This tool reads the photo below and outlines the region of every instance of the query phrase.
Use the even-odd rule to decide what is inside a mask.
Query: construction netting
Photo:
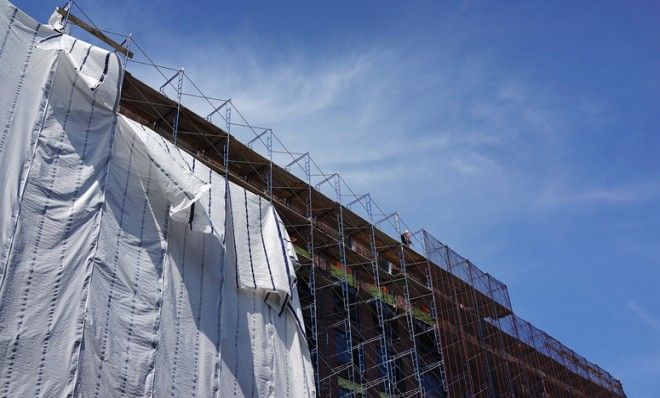
[[[475,289],[504,307],[511,310],[511,304],[507,288],[505,284],[480,269],[449,247],[443,244],[429,233],[421,230],[421,239],[424,246],[424,250],[428,257],[434,264],[451,273]]]
[[[0,115],[0,356],[0,396],[251,396],[267,397],[314,396],[314,380],[296,286],[296,255],[281,220],[271,203],[230,182],[150,129],[116,113],[124,69],[117,55],[38,23],[4,0],[0,2]]]
[[[484,272],[426,231],[420,231],[426,255],[432,263],[450,273],[470,286],[469,290],[474,289],[482,294],[472,297],[466,302],[473,303],[471,311],[476,311],[480,322],[486,322],[496,328],[493,332],[482,326],[477,333],[482,341],[487,343],[491,336],[495,336],[497,329],[513,339],[513,344],[507,342],[500,336],[493,345],[508,354],[523,358],[531,366],[551,374],[558,364],[574,373],[603,387],[621,396],[625,395],[620,382],[597,365],[590,362],[543,331],[513,313],[506,285]],[[491,314],[481,309],[490,301],[500,305],[506,310],[494,310]],[[519,355],[520,351],[518,342],[523,343],[533,350],[532,354]],[[462,287],[458,286],[454,289],[460,292]],[[466,329],[471,325],[467,324]]]

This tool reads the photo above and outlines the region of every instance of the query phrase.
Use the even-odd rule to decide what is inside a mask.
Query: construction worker
[[[404,245],[409,246],[413,245],[412,244],[412,234],[406,229],[401,235],[401,241]]]

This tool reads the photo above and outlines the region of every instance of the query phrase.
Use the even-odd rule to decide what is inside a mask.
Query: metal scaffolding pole
[[[350,355],[351,359],[346,369],[348,370],[347,375],[350,382],[355,385],[355,371],[352,358],[354,349],[353,344],[353,333],[351,319],[350,300],[348,286],[348,273],[345,244],[344,225],[344,221],[341,188],[341,180],[336,173],[326,177],[326,178],[316,185],[317,190],[324,184],[332,182],[331,186],[335,192],[338,209],[336,217],[337,221],[338,237],[337,242],[340,260],[341,270],[343,274],[343,281],[340,283],[344,308],[345,318],[342,323],[344,324],[346,341],[346,346]]]
[[[377,311],[378,326],[381,337],[380,352],[381,361],[383,362],[386,376],[385,387],[386,392],[389,396],[393,395],[393,387],[392,372],[389,354],[389,346],[385,332],[384,305],[385,305],[380,297],[375,302],[376,311]],[[374,279],[375,286],[380,295],[381,290],[380,275],[379,256],[376,245],[375,229],[373,215],[372,199],[370,193],[365,196],[366,202],[366,210],[369,218],[370,226],[369,230],[370,242],[370,248],[372,256],[371,266]]]
[[[485,340],[482,322],[483,322],[479,307],[477,296],[477,290],[474,286],[474,277],[475,279],[473,268],[470,262],[466,260],[470,281],[473,288],[471,290],[473,302],[473,306],[476,317],[477,328],[479,345],[485,354],[486,358],[485,365],[486,376],[488,381],[489,395],[491,397],[495,397],[498,391],[495,383],[493,379],[493,371],[492,358],[490,353],[486,348],[487,343]]]
[[[184,68],[181,68],[180,70],[163,84],[160,88],[160,92],[165,95],[165,87],[171,84],[174,79],[177,79],[176,92],[176,100],[177,106],[174,121],[172,128],[173,141],[174,145],[177,145],[177,140],[179,129],[179,122],[181,107],[181,100],[183,89]]]
[[[418,387],[412,392],[418,395],[423,395],[423,389],[422,380],[419,363],[419,359],[417,345],[417,340],[415,335],[413,319],[412,302],[410,292],[408,269],[405,257],[405,252],[403,243],[399,241],[399,259],[401,272],[403,273],[404,279],[404,295],[406,315],[406,320],[413,350],[411,355],[412,357],[414,376]],[[395,228],[398,234],[401,235],[401,227],[398,212],[395,217]]]
[[[426,230],[421,229],[422,237],[422,242],[424,254],[426,258],[426,264],[427,284],[431,292],[432,299],[430,303],[431,305],[431,314],[434,321],[433,330],[435,340],[438,353],[441,357],[441,362],[439,366],[444,395],[448,397],[448,387],[445,369],[445,362],[443,352],[443,343],[440,332],[437,301],[435,287],[433,281],[433,269],[434,265],[431,263],[427,245],[428,239]]]
[[[456,318],[459,324],[458,328],[460,336],[461,346],[463,352],[464,364],[463,362],[464,370],[464,378],[466,381],[466,391],[462,392],[468,396],[474,396],[474,384],[472,380],[472,375],[470,370],[468,358],[469,358],[469,354],[467,350],[465,332],[465,327],[464,329],[462,318],[459,307],[459,300],[454,281],[450,281],[452,298],[453,296],[453,307],[456,311]],[[444,246],[448,269],[450,273],[453,266],[449,246]]]
[[[494,319],[496,328],[494,332],[496,335],[500,353],[501,357],[502,356],[506,355],[506,348],[503,337],[502,327],[500,322],[500,317],[496,315]],[[505,373],[505,380],[502,381],[507,384],[508,390],[508,397],[515,397],[515,389],[513,385],[515,379],[510,367],[508,361],[504,361]],[[489,292],[491,292],[491,297],[495,291],[495,287],[493,287],[493,282],[491,278],[487,278],[487,283]],[[491,300],[492,309],[494,314],[497,314],[496,304],[496,300]]]
[[[353,383],[355,383],[354,365],[352,360],[354,347],[353,346],[353,331],[351,319],[350,298],[348,287],[348,273],[345,243],[343,210],[341,188],[341,181],[336,173],[334,176],[334,189],[336,193],[337,201],[339,208],[337,219],[339,234],[338,244],[340,257],[340,261],[344,275],[344,281],[341,285],[344,303],[344,307],[346,315],[346,332],[347,346],[349,350],[351,358],[351,365],[348,374],[349,380]]]
[[[309,235],[307,239],[307,251],[310,257],[311,263],[311,267],[309,272],[308,287],[312,300],[309,306],[311,326],[310,327],[313,346],[310,353],[315,371],[315,382],[318,395],[321,391],[320,378],[320,358],[318,333],[317,290],[316,276],[317,270],[317,261],[315,252],[314,237],[314,220],[313,211],[311,171],[310,158],[309,153],[305,153],[292,161],[285,167],[287,171],[295,164],[300,165],[301,161],[307,184],[307,193],[305,211],[305,216],[309,223]],[[269,142],[271,164],[269,174],[272,180],[272,131]],[[269,187],[272,200],[272,181]]]

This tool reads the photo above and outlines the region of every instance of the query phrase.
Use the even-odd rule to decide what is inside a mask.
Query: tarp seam
[[[101,227],[106,207],[107,182],[112,156],[113,149],[116,141],[116,129],[118,118],[116,111],[119,103],[120,89],[123,73],[123,69],[118,57],[116,58],[118,66],[118,81],[114,109],[112,134],[110,136],[110,141],[109,150],[103,169],[101,200],[102,205],[99,211],[99,220],[96,231],[96,236],[93,241],[94,246],[94,250],[87,262],[90,268],[88,276],[84,279],[81,295],[86,298],[80,302],[83,307],[81,314],[81,318],[78,322],[77,335],[79,336],[74,343],[74,347],[76,351],[72,357],[70,372],[69,384],[74,383],[67,397],[73,396],[77,388],[80,362],[80,351],[83,345],[84,335],[84,331],[87,320],[87,313],[90,295],[89,294],[89,285],[93,277],[96,264],[98,260],[97,256],[98,252]],[[77,40],[76,38],[69,52],[72,52]]]

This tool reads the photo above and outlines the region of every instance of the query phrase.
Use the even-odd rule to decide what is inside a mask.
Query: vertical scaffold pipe
[[[172,126],[173,141],[174,145],[177,145],[177,140],[181,107],[181,102],[183,86],[184,70],[182,67],[179,71],[169,79],[160,87],[159,91],[163,94],[165,94],[165,89],[169,84],[170,86],[172,82],[176,77],[177,81],[176,92],[177,104],[174,122]]]
[[[474,282],[475,278],[473,270],[473,265],[467,260],[465,260],[468,270],[468,276],[470,281],[474,312],[475,312],[476,316],[478,339],[479,346],[486,357],[485,365],[486,367],[485,371],[488,382],[488,389],[489,393],[488,396],[495,397],[497,393],[496,382],[493,378],[493,367],[491,354],[485,345],[489,344],[485,340],[484,332],[482,323],[483,321],[479,308],[479,304],[477,296],[477,289]]]
[[[439,328],[438,312],[435,288],[433,280],[433,265],[430,260],[429,247],[429,241],[426,230],[422,229],[421,231],[422,237],[422,242],[424,254],[426,258],[427,268],[426,272],[427,274],[427,283],[428,287],[431,291],[432,298],[431,303],[431,313],[434,323],[433,328],[435,341],[436,341],[437,352],[439,353],[440,357],[439,371],[441,376],[441,381],[443,388],[444,396],[448,396],[448,387],[445,370],[445,364],[443,348],[443,344]]]
[[[292,160],[285,168],[289,172],[294,165],[300,165],[304,172],[307,185],[306,210],[305,215],[306,219],[309,223],[309,235],[307,241],[307,251],[310,257],[311,263],[308,280],[308,289],[312,298],[312,302],[309,307],[310,315],[310,323],[311,337],[313,345],[310,353],[315,371],[315,382],[318,395],[321,392],[319,347],[318,332],[316,276],[317,270],[317,261],[314,248],[314,227],[313,204],[312,199],[313,191],[311,177],[311,162],[309,153],[307,152]],[[271,163],[270,175],[272,176],[272,160]]]
[[[312,312],[310,317],[311,321],[312,337],[314,344],[314,352],[311,353],[315,359],[314,363],[315,369],[315,381],[317,394],[321,393],[320,376],[320,363],[319,352],[317,306],[316,275],[317,262],[314,247],[314,223],[312,194],[311,169],[310,154],[306,153],[304,159],[304,168],[306,180],[308,187],[306,210],[306,217],[310,224],[309,235],[307,247],[308,253],[310,254],[311,266],[309,280],[310,287],[309,289],[312,295],[312,305],[310,309]]]
[[[504,360],[505,380],[502,381],[507,384],[508,390],[508,394],[505,396],[511,397],[515,397],[514,376],[507,360]],[[495,315],[494,319],[496,328],[495,332],[497,335],[497,341],[502,358],[506,358],[506,348],[502,334],[502,329],[500,317],[499,315]],[[497,314],[497,309],[496,307],[497,303],[494,299],[494,294],[496,288],[493,285],[492,278],[487,278],[488,288],[491,298],[493,298],[491,301],[493,312]]]
[[[378,321],[378,325],[381,337],[380,357],[383,363],[386,376],[385,385],[386,395],[393,396],[393,387],[391,363],[390,363],[388,342],[385,333],[384,304],[382,298],[379,297],[375,302]],[[374,223],[372,199],[370,193],[365,196],[366,202],[365,206],[369,218],[370,226],[370,246],[372,257],[371,262],[372,272],[374,276],[374,281],[378,294],[381,294],[380,274],[379,257],[377,249],[375,227]]]
[[[181,108],[182,93],[183,87],[184,70],[182,67],[178,74],[177,89],[177,108],[173,130],[174,145],[177,146],[177,139],[179,127],[180,114]]]
[[[224,157],[223,161],[225,170],[225,176],[228,184],[229,178],[229,158],[230,154],[231,128],[231,112],[232,104],[231,99],[225,101],[230,105],[225,108],[225,119],[227,136],[224,151]]]
[[[351,383],[355,383],[354,366],[352,360],[354,348],[353,343],[350,303],[350,297],[348,287],[349,276],[348,275],[348,269],[345,246],[345,240],[344,221],[342,200],[341,187],[341,180],[338,174],[334,174],[334,189],[337,197],[338,211],[337,218],[339,234],[338,246],[344,281],[341,284],[344,306],[346,317],[345,323],[346,327],[346,338],[347,342],[346,347],[348,347],[351,358],[351,362],[348,371],[349,379]]]
[[[125,72],[127,65],[129,58],[128,54],[130,53],[130,49],[132,38],[132,33],[129,33],[126,38],[124,46],[125,46],[126,50],[126,54],[124,54],[122,61],[122,68]]]
[[[423,396],[423,392],[422,377],[419,364],[419,357],[417,345],[417,340],[415,334],[413,316],[413,308],[410,291],[409,282],[408,268],[405,256],[405,250],[403,242],[400,239],[399,244],[399,259],[401,272],[403,273],[404,285],[405,315],[412,346],[411,358],[413,365],[414,376],[417,386],[412,395],[417,396]],[[402,233],[398,211],[395,215],[395,230],[400,237]]]
[[[456,318],[458,321],[458,326],[462,351],[462,355],[464,359],[463,363],[464,371],[464,378],[466,390],[460,392],[467,396],[474,396],[474,384],[472,380],[472,376],[469,364],[468,362],[469,356],[466,344],[465,327],[463,324],[462,317],[459,306],[461,306],[454,280],[450,280],[452,298],[454,302],[452,303],[456,313]],[[447,262],[447,268],[450,273],[454,274],[453,269],[454,265],[452,261],[449,247],[443,244]]]
[[[273,197],[273,132],[271,128],[269,128],[268,131],[269,132],[266,137],[266,144],[268,155],[269,162],[268,167],[267,187],[269,198],[272,203]]]

